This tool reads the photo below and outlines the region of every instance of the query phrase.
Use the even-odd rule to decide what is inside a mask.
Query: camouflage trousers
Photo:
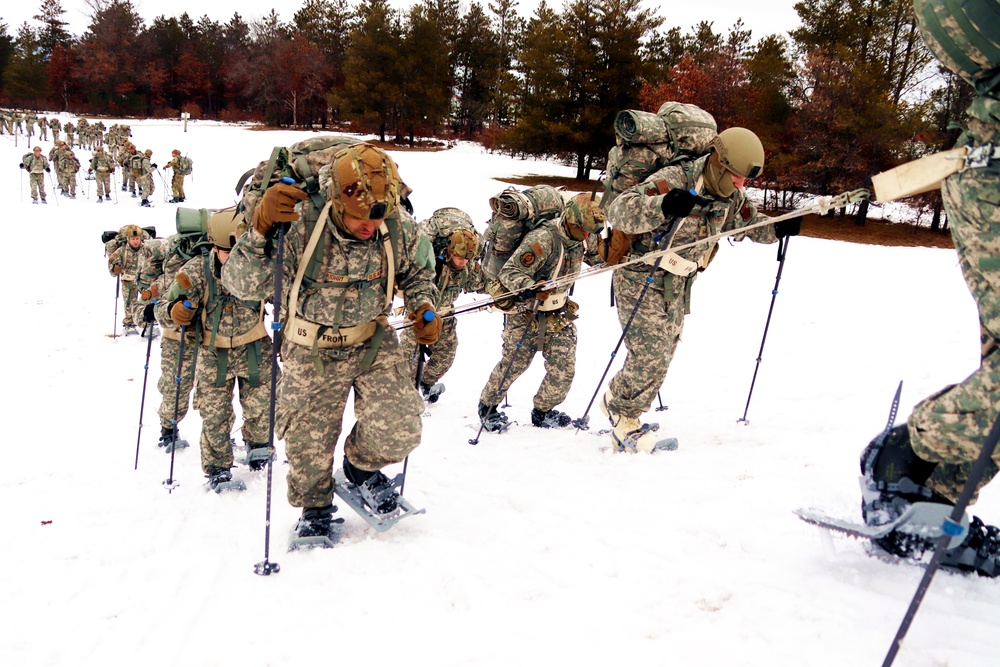
[[[138,185],[141,190],[143,200],[148,200],[150,196],[155,191],[155,187],[151,173],[143,176],[139,176],[137,180]]]
[[[570,390],[575,373],[577,338],[575,326],[562,315],[543,316],[546,320],[546,326],[540,350],[544,360],[545,375],[533,399],[533,406],[547,412],[564,401]],[[485,405],[496,405],[512,383],[527,370],[539,348],[537,324],[532,315],[527,313],[509,314],[502,336],[503,344],[502,358],[494,368],[479,398]]]
[[[123,168],[123,189],[127,190],[135,195],[136,189],[137,178],[133,169],[127,168]]]
[[[158,411],[161,427],[168,428],[172,425],[176,405],[178,425],[188,412],[190,398],[194,385],[195,371],[193,367],[194,351],[197,345],[193,335],[187,335],[185,343],[184,356],[181,364],[180,392],[178,397],[177,390],[178,355],[180,351],[180,341],[169,339],[164,334],[161,338],[161,373],[157,383],[157,388],[161,395],[161,401]]]
[[[47,141],[47,126],[43,125],[39,125],[39,132],[40,140],[44,140]]]
[[[194,408],[198,410],[202,420],[200,443],[202,469],[207,475],[210,467],[229,468],[233,466],[233,450],[230,436],[235,422],[233,403],[233,393],[237,385],[243,420],[241,432],[244,443],[267,444],[269,439],[270,394],[272,357],[272,343],[268,336],[257,341],[235,348],[222,350],[202,345],[198,351]],[[252,374],[257,376],[255,385]]]
[[[66,137],[65,141],[68,147],[71,149],[74,147],[74,133],[70,132],[66,132]]]
[[[184,188],[183,185],[185,176],[175,171],[172,176],[171,181],[171,186],[172,194],[175,199],[181,199],[185,198]]]
[[[428,354],[422,371],[421,380],[426,383],[433,384],[446,374],[454,362],[457,352],[458,342],[455,318],[442,319],[442,331],[437,342],[428,347]],[[417,366],[417,346],[414,336],[412,327],[401,330],[400,335],[402,349],[408,351],[414,385]]]
[[[971,169],[947,178],[941,189],[952,235],[966,282],[978,308],[982,333],[982,359],[980,368],[962,382],[945,388],[917,405],[908,421],[912,446],[918,457],[938,464],[927,483],[929,487],[953,501],[959,496],[987,436],[1000,411],[1000,207],[997,194],[1000,190],[1000,174]],[[976,492],[997,474],[1000,455],[998,447]]]
[[[76,172],[64,171],[66,172],[60,172],[60,177],[64,184],[62,189],[67,193],[74,196],[76,195],[77,183]]]
[[[376,470],[401,461],[420,444],[422,425],[420,417],[424,405],[411,381],[407,363],[394,331],[389,327],[371,367],[365,370],[362,363],[368,350],[365,345],[345,349],[319,350],[317,358],[311,348],[285,341],[282,348],[283,374],[277,393],[276,437],[284,438],[289,467],[287,478],[289,503],[295,507],[321,507],[330,503],[333,491],[332,475],[335,449],[343,427],[343,415],[350,392],[354,388],[354,412],[357,420],[345,441],[345,456],[361,470]]]
[[[98,197],[102,197],[110,194],[111,190],[111,184],[110,173],[105,171],[95,171],[96,191]]]
[[[136,282],[132,281],[121,280],[121,289],[123,304],[123,317],[122,322],[123,326],[136,326],[137,323],[142,321],[136,317],[136,310],[138,306],[139,290]]]
[[[684,318],[687,311],[687,296],[690,285],[688,279],[659,271],[636,309],[648,272],[624,269],[614,272],[613,283],[619,320],[623,330],[635,309],[635,315],[624,338],[627,353],[622,367],[608,385],[612,395],[609,401],[609,409],[627,417],[638,418],[649,409],[665,379],[683,329]]]
[[[43,201],[46,197],[45,186],[45,172],[41,173],[30,173],[29,176],[30,191],[32,200],[36,200],[40,197]]]

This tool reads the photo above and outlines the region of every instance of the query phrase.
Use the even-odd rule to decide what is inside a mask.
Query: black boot
[[[1000,531],[997,527],[984,524],[978,517],[973,517],[969,527],[969,532],[964,541],[958,547],[948,550],[941,562],[942,567],[964,571],[975,572],[981,576],[994,578],[1000,576]]]
[[[345,455],[343,465],[344,474],[347,480],[358,487],[362,491],[362,495],[375,512],[382,514],[389,513],[397,509],[398,505],[398,496],[391,481],[380,471],[368,471],[356,468]]]
[[[485,430],[493,432],[502,432],[506,430],[508,426],[508,419],[505,413],[498,411],[496,405],[487,405],[481,401],[478,406],[478,413]]]
[[[217,490],[217,487],[221,484],[232,481],[232,475],[229,468],[224,468],[209,466],[207,475],[209,487],[213,490]]]
[[[304,508],[301,516],[297,523],[295,528],[297,536],[301,538],[308,537],[329,536],[331,532],[332,527],[335,522],[333,516],[338,508],[332,504],[321,507]],[[337,519],[335,523],[342,523],[344,519]]]
[[[421,381],[419,384],[422,397],[430,403],[434,403],[439,399],[440,395],[444,392],[445,388],[442,383],[432,383]]]
[[[531,418],[533,426],[544,428],[559,428],[568,426],[572,421],[568,414],[553,408],[547,411],[543,411],[536,407],[532,409]]]

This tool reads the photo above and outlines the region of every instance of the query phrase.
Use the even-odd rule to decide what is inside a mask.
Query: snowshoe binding
[[[341,517],[334,518],[334,513],[338,510],[337,506],[331,504],[323,507],[304,508],[302,513],[293,530],[293,535],[289,542],[289,551],[316,548],[333,548],[340,539],[340,528],[344,521]]]
[[[246,461],[248,466],[251,470],[258,471],[264,469],[270,461],[274,460],[274,452],[269,447],[267,443],[247,443],[247,457]]]
[[[124,332],[123,332],[125,336],[139,335],[140,333],[135,325],[126,325],[122,328],[124,328]]]
[[[219,494],[229,491],[242,491],[246,489],[245,484],[239,479],[234,480],[229,468],[223,468],[210,466],[206,476],[208,480],[207,485],[209,489]]]
[[[420,384],[420,392],[423,399],[429,403],[435,403],[445,391],[445,385],[439,382],[433,383],[429,383],[421,381]]]
[[[570,425],[573,419],[567,414],[554,408],[547,411],[541,410],[535,406],[531,413],[531,421],[533,426],[543,428],[562,428]]]
[[[478,413],[484,430],[496,433],[504,433],[509,428],[510,424],[505,413],[498,411],[496,405],[490,405],[480,402],[478,408]]]
[[[679,443],[676,438],[657,438],[656,433],[659,428],[659,423],[645,424],[641,423],[638,418],[630,417],[614,412],[608,405],[610,390],[601,398],[600,409],[607,418],[612,427],[611,436],[615,451],[634,453],[642,452],[653,453],[659,451],[672,451],[678,449]]]
[[[391,480],[380,471],[367,471],[356,468],[345,456],[343,468],[334,474],[335,493],[377,531],[386,531],[400,520],[411,515],[426,513],[424,509],[417,509],[397,492],[404,477],[400,474]]]

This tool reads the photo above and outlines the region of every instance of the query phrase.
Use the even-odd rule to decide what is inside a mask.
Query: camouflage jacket
[[[48,121],[49,127],[54,130],[58,132],[61,128],[61,121],[57,118],[53,118]]]
[[[389,270],[381,233],[377,232],[369,240],[359,240],[343,233],[329,219],[315,223],[323,226],[317,283],[310,285],[303,283],[299,295],[292,295],[293,285],[300,263],[310,261],[303,254],[308,241],[305,221],[301,218],[289,229],[284,242],[283,293],[282,318],[287,321],[291,302],[297,302],[297,316],[314,323],[335,328],[340,328],[366,324],[389,312],[386,283]],[[433,306],[438,300],[438,291],[434,284],[433,251],[427,237],[417,232],[414,220],[404,209],[398,208],[392,215],[397,217],[400,235],[395,275],[396,287],[403,291],[407,310],[412,312],[425,304]],[[252,228],[238,240],[223,271],[222,281],[232,293],[243,299],[264,299],[274,292],[275,260],[264,248],[270,243]]]
[[[137,283],[140,290],[148,289],[163,276],[163,270],[164,260],[170,243],[169,239],[156,238],[144,243],[141,249],[138,265]],[[140,294],[140,301],[145,304],[152,300],[152,294],[149,299]],[[166,286],[158,284],[157,293]]]
[[[707,192],[701,182],[700,176],[709,157],[705,156],[693,161],[666,167],[654,173],[641,183],[624,191],[609,207],[608,218],[611,226],[632,236],[632,257],[640,256],[653,249],[653,238],[669,229],[671,221],[664,216],[661,206],[664,195],[672,188],[696,189],[700,195],[710,200],[708,205],[696,208],[680,223],[671,245],[677,246],[765,220],[767,216],[760,214],[741,188],[728,198],[719,197]],[[688,248],[678,252],[681,257],[707,265],[717,246],[717,242]],[[772,226],[764,226],[733,237],[738,242],[749,236],[754,242],[773,243],[777,240]]]
[[[214,252],[192,258],[184,264],[179,272],[187,276],[191,284],[190,289],[182,290],[176,279],[165,296],[158,301],[154,311],[158,320],[166,326],[176,329],[180,328],[170,320],[170,307],[179,297],[188,300],[196,310],[195,323],[215,335],[224,337],[239,336],[249,332],[262,323],[262,304],[260,300],[241,300],[230,293],[220,281],[220,265]]]
[[[71,157],[67,154],[60,156],[58,164],[59,166],[59,171],[65,173],[77,173],[81,167],[80,161],[75,156]]]
[[[72,122],[68,122],[63,125],[63,130],[66,134],[70,134],[74,133],[76,129]]]
[[[115,277],[114,267],[122,267],[121,279],[126,282],[132,282],[137,280],[139,269],[139,260],[144,243],[137,249],[133,249],[126,243],[116,249],[110,256],[108,260],[109,273]]]
[[[557,219],[544,222],[527,233],[499,272],[498,276],[501,283],[511,292],[521,290],[554,278],[575,275],[580,272],[584,250],[583,243],[572,240],[565,232],[562,223]],[[561,251],[562,255],[561,266],[557,264]],[[558,291],[569,291],[567,286]]]
[[[96,172],[104,173],[107,172],[114,172],[113,160],[106,154],[101,155],[94,155],[90,161],[90,169]]]
[[[48,161],[44,156],[40,155],[36,158],[33,153],[28,153],[21,159],[24,165],[26,170],[33,174],[42,174],[49,165]]]
[[[462,269],[456,270],[446,261],[438,259],[436,263],[437,280],[436,285],[439,292],[439,297],[437,301],[436,312],[442,313],[451,308],[460,295],[465,292],[477,292],[484,293],[486,289],[486,279],[481,266],[478,260],[469,261]]]

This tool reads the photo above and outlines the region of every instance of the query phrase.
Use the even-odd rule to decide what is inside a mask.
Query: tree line
[[[601,168],[614,139],[612,122],[619,109],[655,110],[668,99],[696,104],[713,114],[722,128],[741,124],[759,133],[769,154],[762,181],[773,207],[793,206],[797,192],[832,193],[865,185],[870,175],[951,144],[956,134],[948,128],[968,105],[971,88],[938,66],[918,35],[910,0],[803,0],[795,5],[801,24],[787,36],[755,36],[738,20],[724,33],[705,21],[685,32],[636,0],[566,0],[559,9],[543,1],[528,19],[517,14],[518,0],[473,1],[465,7],[457,0],[423,0],[403,13],[382,0],[306,0],[287,24],[273,12],[249,24],[237,12],[226,22],[159,15],[147,26],[130,0],[87,0],[90,23],[82,36],[70,35],[59,0],[41,0],[37,15],[11,33],[0,18],[0,103],[7,107],[60,110],[75,114],[174,117],[184,110],[196,118],[258,121],[281,127],[344,128],[411,143],[422,136],[476,139],[491,149],[524,155],[555,156],[575,166],[580,179]],[[940,199],[932,192],[917,203],[935,212],[933,227],[940,224]]]

